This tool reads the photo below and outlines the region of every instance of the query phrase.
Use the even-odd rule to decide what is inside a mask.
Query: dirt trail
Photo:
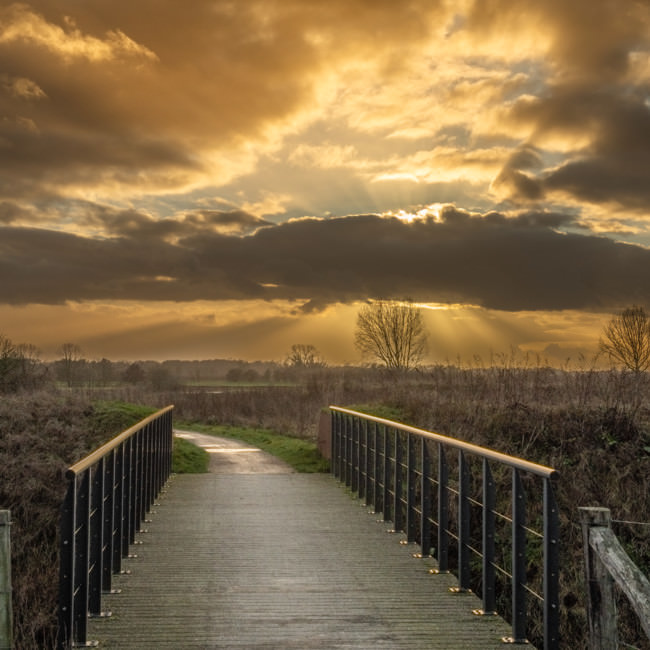
[[[209,472],[219,474],[285,474],[294,472],[293,468],[281,460],[247,443],[237,440],[225,438],[184,430],[174,429],[175,436],[183,438],[204,449],[210,454]]]

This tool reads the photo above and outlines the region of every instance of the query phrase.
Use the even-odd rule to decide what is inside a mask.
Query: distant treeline
[[[54,381],[63,383],[70,386],[108,386],[116,384],[140,385],[147,384],[156,389],[167,389],[182,385],[209,385],[214,382],[278,382],[290,380],[293,373],[291,367],[275,362],[248,362],[240,360],[169,360],[160,362],[148,360],[130,362],[126,361],[112,361],[105,359],[98,361],[80,358],[75,360],[63,359],[43,363],[47,376]]]
[[[52,383],[62,384],[71,387],[108,387],[114,385],[146,385],[158,390],[187,385],[210,385],[215,382],[282,383],[295,381],[305,372],[306,366],[288,360],[282,363],[273,361],[249,361],[228,359],[192,360],[166,360],[161,362],[152,360],[130,361],[92,360],[85,358],[79,347],[73,344],[63,344],[61,351],[61,358],[53,361],[42,361],[37,347],[27,344],[15,344],[9,339],[0,335],[0,393],[8,393],[20,390],[40,388]]]

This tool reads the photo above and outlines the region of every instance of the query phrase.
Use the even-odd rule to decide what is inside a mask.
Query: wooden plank
[[[208,475],[176,476],[150,518],[149,533],[138,535],[138,557],[123,562],[131,574],[116,576],[114,583],[123,593],[105,596],[106,607],[113,612],[112,618],[91,620],[89,638],[101,640],[101,647],[150,649],[235,648],[267,648],[444,649],[502,650],[502,639],[511,629],[499,616],[477,617],[471,611],[481,607],[475,594],[454,594],[448,590],[457,583],[452,575],[427,573],[436,564],[430,559],[414,559],[417,546],[401,544],[403,535],[386,533],[387,526],[328,476],[295,474],[257,475]]]

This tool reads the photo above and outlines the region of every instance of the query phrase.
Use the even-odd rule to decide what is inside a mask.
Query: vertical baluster
[[[416,485],[416,467],[415,438],[410,432],[407,435],[407,465],[406,469],[407,481],[406,529],[407,542],[412,543],[416,541],[417,530],[415,493]]]
[[[389,429],[383,424],[383,499],[382,504],[383,518],[384,522],[390,521],[391,517],[390,506],[390,471],[391,467],[390,452],[390,440]]]
[[[360,420],[358,417],[354,417],[352,423],[351,437],[350,470],[351,474],[350,487],[352,492],[358,492],[359,488],[359,449],[360,427]]]
[[[74,592],[75,552],[75,529],[74,518],[76,495],[76,478],[68,479],[68,486],[61,509],[60,542],[59,606],[59,625],[57,641],[59,648],[69,648],[72,642],[73,619],[74,613],[74,601],[73,596]]]
[[[122,557],[125,558],[129,556],[129,545],[131,541],[131,528],[132,488],[132,472],[133,457],[132,450],[134,439],[130,438],[124,441],[123,449],[123,453],[122,502],[122,516],[121,545]]]
[[[142,490],[143,480],[143,440],[142,429],[131,437],[133,440],[133,450],[134,456],[132,470],[132,491],[133,499],[132,504],[130,529],[131,533],[130,542],[132,545],[135,541],[135,533],[140,530],[140,515],[141,511],[143,494]]]
[[[380,428],[378,423],[374,423],[373,431],[374,443],[374,473],[373,471],[374,479],[373,484],[374,512],[381,512],[381,503],[382,493],[379,488],[381,484],[381,468],[380,441]]]
[[[445,448],[440,442],[438,445],[438,559],[438,570],[441,572],[448,572],[448,562],[449,540],[448,534],[449,516],[448,472],[448,466]]]
[[[432,510],[431,487],[431,458],[427,442],[424,437],[420,437],[420,443],[421,465],[421,516],[420,525],[421,547],[421,555],[425,557],[429,556],[431,551],[431,520]]]
[[[106,458],[104,466],[104,495],[103,493],[104,506],[103,510],[104,516],[102,550],[102,592],[111,594],[112,588],[113,562],[114,528],[115,505],[114,503],[115,493],[115,475],[116,455],[115,448],[109,452]]]
[[[123,442],[115,450],[115,465],[113,505],[113,539],[112,543],[113,555],[113,573],[120,573],[123,554],[123,545],[122,541],[124,534],[124,458],[125,446]]]
[[[340,474],[339,469],[339,446],[338,442],[339,438],[339,422],[340,414],[335,411],[330,411],[330,422],[331,438],[330,443],[331,447],[330,458],[331,458],[330,465],[330,469],[331,473],[335,478],[339,478]]]
[[[103,564],[103,556],[102,547],[103,543],[104,507],[104,477],[105,457],[102,457],[95,465],[90,483],[89,537],[89,572],[88,576],[89,588],[89,615],[102,616],[101,603]]]
[[[365,505],[369,506],[372,502],[370,494],[371,494],[371,487],[373,479],[372,475],[373,473],[372,451],[373,447],[370,430],[371,425],[369,421],[364,421],[364,445],[365,449],[364,458],[364,472],[365,482],[364,489]]]
[[[74,510],[75,550],[73,579],[74,583],[73,600],[73,617],[72,626],[73,634],[72,638],[75,643],[85,644],[87,636],[87,625],[89,598],[88,574],[89,570],[89,550],[90,538],[89,534],[90,518],[90,470],[85,470],[75,478],[77,482],[77,497]]]
[[[350,416],[344,413],[342,423],[342,442],[341,440],[342,447],[341,452],[342,470],[342,481],[347,485],[349,481],[348,463],[349,459],[349,449],[348,440],[349,436]]]
[[[150,422],[148,429],[148,444],[147,475],[147,484],[146,507],[142,517],[145,522],[147,513],[149,513],[154,502],[156,495],[155,487],[156,473],[156,422]]]
[[[483,501],[482,524],[482,593],[482,610],[475,612],[484,615],[495,615],[495,569],[494,565],[495,555],[495,518],[496,496],[494,481],[488,460],[483,458]]]
[[[526,591],[526,512],[525,495],[519,470],[512,469],[512,508],[513,512],[512,523],[512,643],[526,643],[527,610]]]
[[[164,483],[164,455],[165,445],[166,423],[166,418],[157,422],[155,430],[156,431],[154,452],[156,460],[155,463],[154,490],[152,504],[154,503],[161,491]]]
[[[402,503],[403,479],[403,454],[402,437],[399,431],[395,428],[394,433],[394,483],[393,506],[393,519],[395,532],[404,530],[404,521]]]
[[[144,522],[153,502],[153,488],[152,484],[153,466],[153,459],[154,455],[153,448],[153,423],[148,423],[142,432],[143,440],[142,488],[142,495],[139,518],[140,523]]]
[[[163,433],[165,454],[163,469],[164,469],[160,488],[166,483],[172,472],[173,444],[173,413],[171,409],[165,415],[165,420],[164,435]]]
[[[459,488],[458,501],[458,573],[459,585],[457,591],[465,592],[470,590],[470,552],[469,547],[470,525],[470,513],[469,490],[470,479],[469,468],[466,457],[462,450],[459,450],[458,455]]]
[[[559,561],[559,532],[558,509],[551,480],[547,478],[544,482],[544,582],[544,637],[545,641],[544,650],[557,650],[559,646],[559,602],[558,583]]]

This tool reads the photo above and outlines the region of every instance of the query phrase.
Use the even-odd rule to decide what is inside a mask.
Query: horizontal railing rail
[[[172,421],[172,406],[168,406],[128,429],[65,471],[68,485],[61,512],[60,532],[59,618],[58,648],[65,649],[75,646],[97,645],[87,640],[87,617],[111,615],[102,611],[102,594],[112,592],[112,576],[121,572],[122,559],[129,556],[129,547],[135,540],[135,535],[168,478],[171,472],[173,430]]]
[[[510,583],[512,636],[502,639],[508,643],[527,643],[529,619],[528,595],[540,603],[543,611],[541,624],[545,650],[558,649],[559,609],[558,580],[559,546],[559,519],[553,484],[558,477],[557,470],[443,435],[337,406],[331,406],[331,472],[398,530],[406,534],[408,542],[419,542],[422,556],[435,555],[439,572],[450,572],[450,548],[455,545],[457,553],[455,568],[459,582],[457,592],[469,591],[473,580],[481,585],[482,609],[474,611],[478,615],[495,615],[497,595],[497,573]],[[528,582],[529,548],[537,551],[541,560],[541,586],[537,592]],[[497,486],[505,471],[510,473],[510,498],[507,512],[497,512]],[[481,462],[481,481],[472,481],[472,460]],[[538,502],[527,503],[534,482],[541,483]],[[505,543],[502,534],[497,534],[497,521],[500,527],[510,526],[510,534]],[[473,558],[479,558],[481,566],[477,580],[473,575]],[[457,452],[456,460],[449,458],[449,451]],[[537,530],[529,520],[535,518]]]

